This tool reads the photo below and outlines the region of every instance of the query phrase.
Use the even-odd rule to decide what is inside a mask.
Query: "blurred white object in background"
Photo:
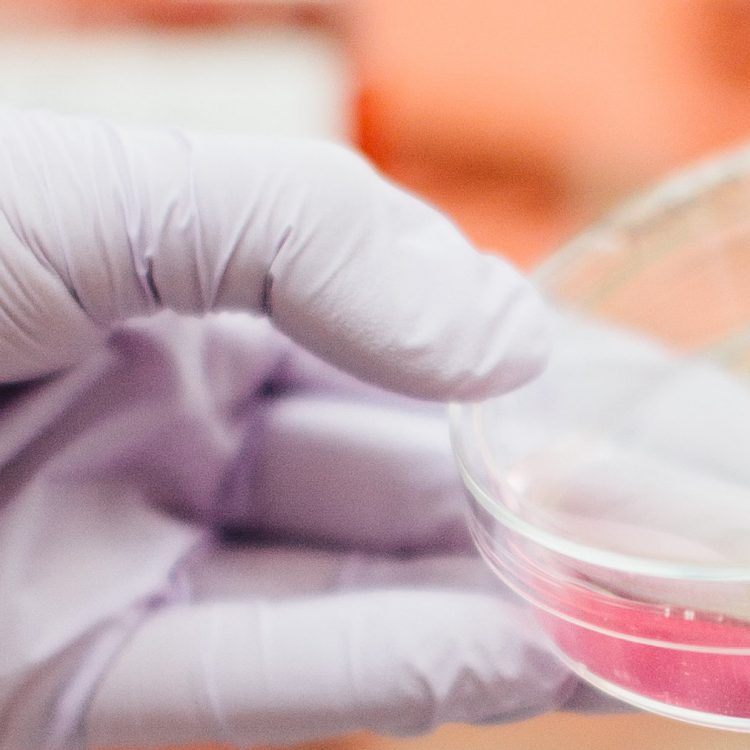
[[[71,30],[35,32],[0,32],[0,104],[49,108],[62,112],[104,115],[122,122],[171,125],[202,130],[248,132],[345,140],[348,128],[348,69],[336,37],[314,29],[272,26],[201,31]]]

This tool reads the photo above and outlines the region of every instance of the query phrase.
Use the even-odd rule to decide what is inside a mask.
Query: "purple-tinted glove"
[[[248,743],[289,741],[365,728],[386,732],[417,732],[447,720],[483,721],[516,718],[560,706],[579,688],[554,658],[523,607],[487,575],[465,535],[460,489],[449,450],[443,409],[422,399],[473,399],[515,387],[538,372],[546,345],[542,312],[527,284],[502,261],[476,254],[443,217],[381,180],[360,160],[337,146],[121,130],[97,122],[6,112],[0,116],[0,380],[11,383],[47,377],[2,391],[0,461],[0,602],[0,747],[19,750],[107,743],[132,745],[211,739]],[[201,320],[167,312],[122,326],[123,321],[164,307],[183,313],[238,309]],[[225,529],[245,543],[228,544]]]

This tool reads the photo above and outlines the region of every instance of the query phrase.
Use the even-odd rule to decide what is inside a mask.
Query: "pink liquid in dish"
[[[631,602],[620,609],[597,601],[595,597],[571,588],[566,609],[569,616],[576,619],[576,609],[592,628],[540,611],[542,624],[558,646],[569,658],[603,680],[651,700],[685,709],[740,718],[750,718],[750,624],[713,614],[686,609],[657,608],[646,605],[640,607]]]

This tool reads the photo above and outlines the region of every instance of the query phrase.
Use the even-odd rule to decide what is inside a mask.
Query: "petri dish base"
[[[453,448],[469,495],[470,525],[477,547],[496,574],[532,605],[564,662],[590,684],[638,708],[708,727],[750,732],[750,149],[728,154],[695,167],[629,203],[561,250],[533,275],[553,311],[556,342],[547,372],[517,392],[482,403],[451,406]]]

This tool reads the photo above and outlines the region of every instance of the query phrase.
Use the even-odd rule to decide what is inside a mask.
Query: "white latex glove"
[[[516,386],[539,370],[546,344],[540,304],[525,282],[501,260],[477,255],[443,217],[383,181],[356,157],[334,146],[122,130],[97,122],[4,112],[0,118],[0,379],[15,383],[67,369],[56,377],[4,389],[1,409],[0,622],[0,747],[11,749],[69,747],[90,742],[128,744],[226,738],[242,744],[294,740],[363,728],[411,733],[447,720],[504,720],[554,708],[586,694],[558,664],[524,609],[486,576],[464,534],[461,493],[450,456],[442,409],[372,388],[324,364],[308,350],[378,386],[429,399],[478,398]],[[164,315],[119,329],[104,346],[104,334],[125,319],[162,308],[195,314],[227,307],[265,314],[307,352],[260,320],[234,315],[200,321]],[[250,536],[250,547],[228,552],[220,531],[227,526]]]

